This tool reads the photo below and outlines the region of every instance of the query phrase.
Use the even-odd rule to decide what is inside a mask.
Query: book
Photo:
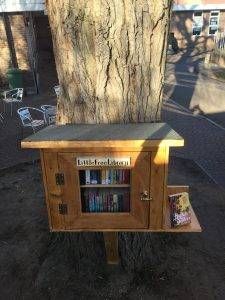
[[[101,184],[106,184],[106,170],[102,170],[101,173]]]
[[[86,181],[85,170],[81,170],[79,171],[80,185],[85,185],[86,183]]]
[[[98,182],[98,175],[96,170],[90,170],[90,184],[97,184]]]
[[[190,224],[191,222],[190,204],[189,199],[189,194],[186,192],[181,192],[183,193],[179,193],[171,195],[168,196],[169,200],[170,208],[170,212],[171,226],[174,227]]]
[[[121,212],[129,212],[130,208],[130,194],[127,190],[121,191],[121,189],[113,188],[114,189],[104,188],[103,190],[98,188],[92,188],[91,190],[89,189],[86,190],[81,192],[82,207],[82,211],[85,212],[89,212],[91,213],[96,212],[100,213],[101,212],[108,212],[112,213]]]
[[[90,170],[86,169],[88,170],[85,170],[85,182],[86,184],[90,184]]]
[[[113,212],[118,212],[118,195],[117,194],[113,194],[113,205],[112,203],[113,207]]]

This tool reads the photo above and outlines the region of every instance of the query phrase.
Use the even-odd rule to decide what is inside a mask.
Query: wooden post
[[[109,264],[118,264],[119,262],[118,245],[118,232],[104,232],[103,234],[104,236],[105,246],[107,262]]]

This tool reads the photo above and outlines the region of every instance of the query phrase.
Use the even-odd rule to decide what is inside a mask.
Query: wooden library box
[[[94,124],[54,125],[47,127],[22,141],[22,148],[39,148],[41,153],[41,160],[43,176],[50,227],[51,231],[150,231],[199,232],[201,228],[191,207],[191,224],[176,228],[171,227],[168,200],[168,195],[188,190],[188,186],[167,186],[167,177],[169,154],[169,148],[183,146],[184,139],[165,123],[139,123],[137,124]]]

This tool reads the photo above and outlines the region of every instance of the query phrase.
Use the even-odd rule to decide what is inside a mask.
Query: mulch
[[[191,161],[179,158],[172,157],[170,165],[169,184],[190,184],[191,201],[203,229],[202,233],[162,234],[128,233],[119,233],[119,247],[121,259],[119,266],[107,266],[104,248],[102,233],[49,233],[46,210],[39,162],[31,163],[25,163],[0,171],[0,218],[1,222],[0,239],[0,299],[186,299],[225,299],[225,273],[224,262],[225,240],[225,191],[213,182]]]

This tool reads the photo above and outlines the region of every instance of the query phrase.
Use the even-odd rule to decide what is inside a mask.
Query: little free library
[[[185,200],[185,212],[175,216],[176,221],[185,218],[187,211],[189,221],[180,226],[173,222],[173,214],[170,201],[179,199],[170,195],[181,195],[181,200],[188,195],[188,186],[167,186],[169,154],[170,147],[180,147],[184,145],[184,139],[166,123],[140,123],[136,124],[89,124],[51,125],[27,138],[22,141],[22,148],[40,148],[42,168],[49,222],[50,231],[99,231],[111,233],[122,231],[165,232],[200,232],[201,228],[199,223],[190,203]]]

